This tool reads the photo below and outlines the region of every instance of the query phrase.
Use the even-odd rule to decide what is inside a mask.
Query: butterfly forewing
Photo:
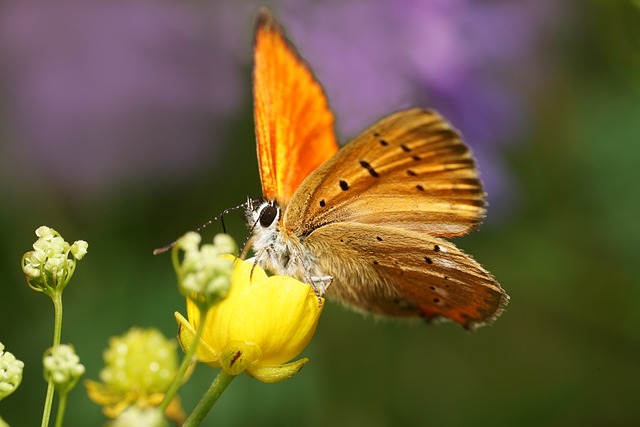
[[[322,89],[307,66],[284,36],[281,29],[267,10],[263,8],[258,15],[255,34],[253,86],[254,100],[254,115],[258,157],[263,191],[263,195],[268,199],[286,203],[305,177],[334,154],[338,149],[334,133],[334,119]]]
[[[492,275],[471,257],[446,240],[395,228],[353,223],[337,223],[317,228],[307,237],[305,244],[317,255],[317,259],[325,272],[334,278],[327,294],[361,310],[380,314],[396,316],[420,316],[428,320],[450,319],[470,329],[493,320],[506,305],[508,298]],[[350,261],[345,267],[345,258]]]
[[[295,195],[285,218],[285,225],[303,235],[324,224],[349,221],[370,224],[387,225],[447,237],[463,235],[478,225],[484,216],[485,196],[471,152],[454,129],[436,112],[419,109],[411,109],[396,113],[381,120],[343,148],[305,180]]]

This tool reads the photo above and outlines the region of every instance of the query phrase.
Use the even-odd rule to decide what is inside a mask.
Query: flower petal
[[[192,345],[196,332],[190,322],[182,316],[179,312],[175,312],[174,315],[179,326],[179,332],[178,336],[181,346],[185,352]],[[201,338],[200,342],[196,350],[196,356],[198,361],[208,364],[213,367],[219,367],[219,355],[206,341]]]
[[[292,278],[283,276],[275,276],[268,278],[264,283],[255,284],[246,290],[236,305],[232,314],[233,322],[229,324],[230,339],[253,342],[261,349],[263,357],[260,361],[260,365],[278,365],[286,362],[296,357],[306,346],[313,336],[322,309],[315,294],[310,287]]]

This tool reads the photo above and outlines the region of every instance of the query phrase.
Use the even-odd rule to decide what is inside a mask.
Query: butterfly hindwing
[[[470,329],[491,321],[500,314],[509,299],[493,276],[471,257],[446,240],[423,234],[395,228],[353,223],[335,223],[315,229],[305,240],[305,245],[310,248],[325,273],[334,278],[327,294],[361,310],[390,316],[421,316],[427,320],[450,319]]]
[[[253,75],[254,115],[258,157],[263,194],[268,199],[284,203],[288,201],[305,177],[334,154],[338,149],[334,132],[334,118],[322,89],[308,67],[285,37],[281,29],[267,9],[261,9],[257,19],[254,46],[254,70]]]
[[[463,143],[459,134],[437,112],[415,108],[395,113],[381,120],[344,147],[332,158],[307,177],[295,194],[291,204],[296,209],[289,209],[284,222],[297,233],[306,234],[321,225],[336,222],[352,222],[385,225],[447,237],[463,235],[475,228],[485,215],[485,196],[470,149]]]

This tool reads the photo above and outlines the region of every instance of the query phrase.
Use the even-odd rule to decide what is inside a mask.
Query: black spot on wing
[[[348,183],[344,180],[340,180],[339,182],[340,188],[344,191],[348,190],[349,188],[349,187]]]
[[[378,178],[379,176],[378,172],[367,162],[363,160],[361,162],[360,160],[360,165],[369,172],[369,174],[373,177]]]

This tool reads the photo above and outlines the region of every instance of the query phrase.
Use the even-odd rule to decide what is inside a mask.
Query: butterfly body
[[[304,241],[283,223],[281,207],[274,201],[261,202],[259,205],[250,200],[247,212],[248,222],[253,225],[255,224],[252,245],[257,255],[257,261],[264,267],[281,275],[293,276],[307,283],[319,282],[319,278],[325,277],[321,270],[314,253],[305,246]],[[318,293],[323,293],[323,289],[317,289]]]
[[[318,294],[325,294],[361,311],[400,317],[420,316],[428,320],[449,319],[470,328],[489,322],[500,314],[509,299],[493,276],[471,257],[445,239],[463,235],[477,228],[485,214],[485,196],[471,152],[455,129],[435,111],[416,108],[397,112],[379,121],[339,150],[333,132],[333,118],[321,87],[268,12],[262,11],[258,18],[254,55],[254,110],[259,163],[265,203],[249,203],[247,216],[252,232],[252,243],[257,263],[277,274],[291,275],[312,285]]]

